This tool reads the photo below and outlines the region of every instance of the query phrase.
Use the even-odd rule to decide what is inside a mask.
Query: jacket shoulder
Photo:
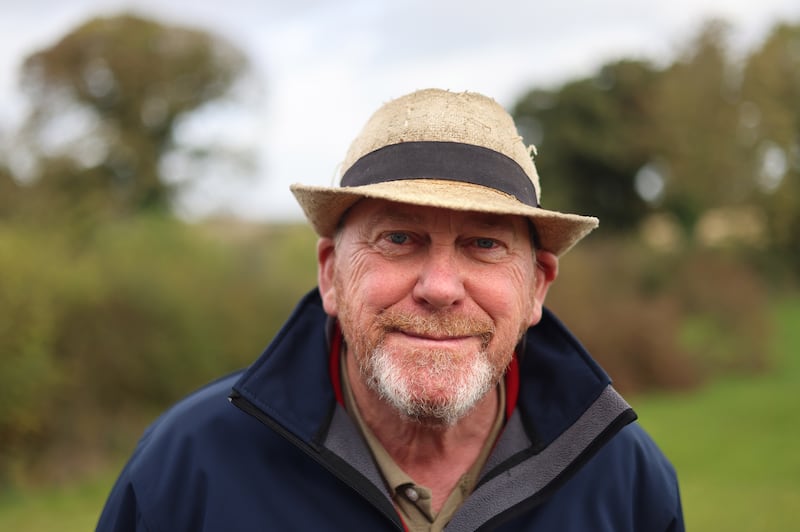
[[[229,403],[227,398],[233,384],[240,375],[236,373],[219,379],[192,393],[168,409],[146,429],[111,492],[99,521],[97,530],[160,530],[164,525],[164,519],[168,517],[171,523],[183,523],[182,529],[191,530],[192,512],[205,504],[208,482],[214,470],[223,466],[220,462],[226,461],[224,449],[232,447],[229,442],[248,440],[256,431],[256,422]]]
[[[585,482],[599,489],[595,503],[587,503],[590,509],[607,522],[617,522],[615,530],[633,530],[676,531],[683,530],[683,518],[677,476],[673,466],[650,436],[637,421],[625,427],[601,449],[578,476],[570,481],[577,483]]]
[[[230,412],[231,406],[227,398],[231,391],[233,385],[243,371],[239,371],[218,379],[189,394],[162,413],[145,431],[139,443],[140,446],[156,444],[165,438],[178,438],[192,435],[205,430],[221,416],[226,417]]]
[[[630,532],[683,532],[684,526],[677,481],[673,467],[639,424],[635,422],[624,427],[588,460],[579,471],[542,503],[519,513],[516,517],[492,529],[505,531],[554,530],[569,532],[597,531]]]

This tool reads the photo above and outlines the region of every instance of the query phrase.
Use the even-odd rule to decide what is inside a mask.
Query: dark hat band
[[[416,141],[395,144],[382,147],[361,157],[345,172],[341,180],[341,186],[360,186],[391,181],[415,179],[437,179],[464,182],[492,188],[514,196],[521,202],[532,207],[539,207],[538,199],[532,182],[519,164],[506,155],[482,146],[453,142],[427,141]]]

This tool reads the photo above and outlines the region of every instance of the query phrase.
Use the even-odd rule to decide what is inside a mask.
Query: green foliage
[[[800,278],[800,108],[797,104],[800,99],[800,24],[792,25],[781,24],[777,26],[760,49],[755,51],[747,60],[742,87],[742,105],[749,118],[740,129],[748,142],[748,147],[752,157],[751,170],[755,173],[761,194],[760,203],[765,211],[769,213],[768,222],[774,250],[794,264],[794,274]]]
[[[734,256],[690,248],[669,254],[654,251],[630,239],[592,239],[573,250],[561,261],[559,278],[549,291],[547,303],[570,326],[592,354],[610,374],[617,388],[630,393],[659,389],[685,389],[694,387],[710,378],[731,372],[756,373],[768,367],[771,361],[767,357],[769,333],[767,318],[767,288],[754,270]]]
[[[664,71],[655,96],[653,134],[660,140],[657,151],[651,157],[661,157],[668,169],[669,179],[665,186],[662,202],[664,207],[677,215],[687,229],[691,230],[706,209],[720,205],[729,204],[734,197],[741,197],[741,182],[749,177],[742,164],[743,158],[734,137],[737,115],[730,93],[724,44],[725,27],[718,24],[711,24],[701,33],[685,56]]]
[[[767,313],[767,286],[753,270],[734,255],[697,251],[683,259],[674,272],[675,277],[670,290],[681,298],[685,313],[678,338],[681,346],[691,352],[705,375],[733,371],[743,373],[756,373],[768,367],[772,362],[768,355],[771,330]]]
[[[46,467],[29,461],[46,454],[53,444],[72,449],[74,463],[61,463],[66,475],[70,466],[81,467],[80,454],[102,453],[120,443],[114,433],[125,430],[128,415],[134,421],[160,409],[215,377],[247,365],[265,347],[302,294],[315,284],[314,234],[304,226],[255,227],[215,224],[192,226],[159,217],[137,217],[97,227],[90,241],[73,239],[70,232],[55,232],[52,227],[0,224],[0,406],[0,442],[5,450],[0,457],[0,479],[13,480],[24,469]]]
[[[14,207],[16,202],[18,201],[17,194],[19,188],[13,179],[10,171],[0,162],[0,219],[6,217]]]
[[[49,395],[41,391],[58,386],[62,376],[58,358],[54,350],[54,334],[58,317],[56,308],[70,300],[76,285],[70,278],[81,268],[69,269],[63,268],[69,261],[52,261],[54,257],[62,258],[63,251],[57,238],[45,234],[33,239],[29,231],[13,231],[4,226],[0,226],[0,322],[0,349],[2,368],[0,374],[0,443],[4,449],[4,459],[9,459],[15,449],[46,430],[46,412],[51,405]]]
[[[641,219],[646,211],[645,202],[636,195],[633,180],[638,170],[648,161],[653,150],[652,138],[647,131],[650,93],[657,74],[654,68],[643,62],[621,61],[604,66],[596,77],[569,82],[556,91],[534,90],[521,99],[514,111],[524,135],[540,149],[541,155],[536,158],[538,169],[544,177],[543,205],[556,210],[572,210],[596,214],[612,228],[624,228]]]
[[[533,89],[519,100],[514,113],[524,137],[541,148],[536,160],[544,185],[543,204],[550,208],[597,215],[608,231],[634,234],[652,213],[668,213],[680,222],[684,234],[701,243],[708,243],[702,228],[716,209],[754,209],[764,221],[751,228],[747,241],[738,236],[736,224],[748,223],[731,217],[724,222],[726,238],[733,239],[745,256],[752,251],[754,242],[760,244],[758,250],[769,254],[768,260],[759,259],[773,270],[786,263],[796,276],[800,269],[800,110],[800,26],[777,25],[764,43],[741,62],[733,58],[726,39],[730,28],[721,21],[709,21],[673,63],[660,69],[643,62],[621,60],[603,66],[596,76],[569,82],[552,90]]]
[[[182,119],[205,104],[226,94],[245,70],[246,60],[238,50],[218,37],[197,30],[167,25],[130,15],[93,19],[75,29],[54,45],[28,57],[23,66],[23,86],[32,101],[33,109],[19,142],[33,160],[31,175],[23,176],[31,185],[43,189],[37,196],[50,195],[56,197],[55,207],[71,206],[78,202],[89,203],[91,209],[119,214],[145,210],[166,211],[174,192],[176,177],[164,175],[163,164],[166,156],[180,154],[189,159],[208,156],[208,149],[198,150],[178,144],[175,133]]]

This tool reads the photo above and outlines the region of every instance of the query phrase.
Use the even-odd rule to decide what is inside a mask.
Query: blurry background
[[[185,1],[31,1],[21,5],[0,0],[0,298],[0,530],[91,530],[113,480],[142,430],[164,407],[216,376],[248,365],[269,341],[300,295],[315,285],[314,239],[288,189],[288,183],[331,184],[348,143],[377,105],[415,89],[430,86],[488,93],[512,111],[527,142],[537,144],[545,207],[600,216],[602,228],[562,259],[561,276],[547,301],[604,365],[678,469],[688,525],[691,530],[791,530],[800,496],[800,459],[794,449],[800,434],[800,292],[800,6],[794,1],[564,1],[555,6],[501,0],[493,2],[267,2],[230,0],[222,7]]]

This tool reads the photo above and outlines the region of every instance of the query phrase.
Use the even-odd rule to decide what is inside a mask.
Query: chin
[[[461,418],[449,417],[441,418],[437,417],[423,416],[422,417],[418,416],[412,417],[401,414],[405,419],[429,430],[436,431],[444,431],[449,428],[455,426]]]
[[[445,428],[453,426],[471,412],[475,406],[493,387],[494,381],[485,378],[477,382],[472,382],[473,386],[466,386],[453,390],[431,392],[423,390],[409,391],[409,386],[395,386],[383,386],[379,384],[377,390],[381,397],[385,400],[400,413],[401,417],[431,428]]]
[[[360,368],[369,387],[384,401],[396,410],[404,418],[430,427],[446,427],[454,425],[471,411],[486,394],[496,386],[497,373],[484,352],[479,352],[471,357],[462,357],[458,363],[450,352],[442,351],[436,352],[426,351],[404,356],[393,349],[380,346],[372,351],[371,355]]]

